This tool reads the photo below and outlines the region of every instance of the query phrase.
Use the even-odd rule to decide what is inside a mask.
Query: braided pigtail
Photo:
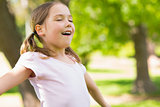
[[[21,54],[22,54],[29,51],[34,52],[40,52],[48,56],[51,56],[49,54],[49,50],[48,49],[43,47],[42,40],[36,32],[37,31],[33,32],[30,36],[25,39],[21,46],[20,53]]]
[[[34,42],[33,44],[34,34],[33,32],[31,35],[24,40],[21,46],[20,50],[20,54],[22,54],[29,51],[33,51],[33,47],[32,49]]]

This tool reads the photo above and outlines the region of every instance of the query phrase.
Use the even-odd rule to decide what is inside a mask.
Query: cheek
[[[58,33],[62,31],[63,26],[58,24],[56,25],[54,25],[50,27],[51,31],[53,31],[53,33]]]
[[[48,24],[47,27],[50,33],[51,32],[57,32],[61,31],[64,25],[62,23],[56,22],[51,22],[51,21],[46,24]]]

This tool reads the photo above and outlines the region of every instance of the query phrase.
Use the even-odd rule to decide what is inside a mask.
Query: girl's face
[[[51,47],[60,48],[65,48],[69,46],[71,42],[75,29],[74,25],[72,21],[72,17],[69,10],[65,5],[61,4],[57,4],[53,6],[52,6],[49,11],[49,13],[46,19],[45,20],[44,24],[42,26],[43,30],[42,30],[44,34],[42,37],[47,46]]]

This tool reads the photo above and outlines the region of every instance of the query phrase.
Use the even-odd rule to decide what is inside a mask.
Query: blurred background
[[[82,62],[86,67],[88,72],[94,80],[108,103],[109,103],[114,107],[159,107],[160,103],[160,29],[160,0],[54,0],[56,1],[60,1],[66,4],[70,9],[76,29],[71,46],[81,58]],[[19,57],[19,49],[21,44],[25,37],[31,33],[29,26],[30,15],[33,9],[39,5],[50,0],[0,0],[0,76],[1,76],[10,71],[17,61]],[[0,96],[0,107],[39,107],[39,102],[36,97],[34,92],[28,81],[25,82]],[[92,98],[91,100],[92,107],[100,107]]]

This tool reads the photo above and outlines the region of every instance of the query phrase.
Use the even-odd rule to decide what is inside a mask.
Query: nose
[[[71,23],[69,22],[67,22],[66,25],[66,27],[71,27]]]
[[[70,23],[67,19],[65,25],[67,27],[71,27],[71,21]]]

